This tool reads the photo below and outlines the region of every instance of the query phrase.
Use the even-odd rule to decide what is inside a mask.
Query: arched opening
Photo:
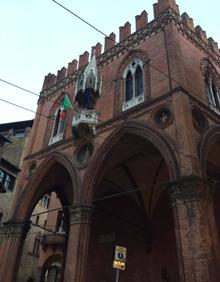
[[[18,205],[14,213],[19,220],[25,220],[30,226],[25,239],[20,241],[20,247],[17,255],[17,266],[18,272],[14,279],[18,282],[25,281],[31,276],[35,281],[40,281],[43,266],[46,259],[53,254],[56,253],[64,259],[58,261],[54,261],[47,270],[41,281],[44,282],[59,282],[63,281],[64,267],[69,228],[69,207],[73,204],[75,184],[77,186],[77,178],[69,160],[67,156],[58,154],[47,160],[35,171],[37,172],[32,175],[32,178],[22,194]]]
[[[57,254],[53,254],[45,261],[42,268],[40,282],[60,282],[61,272],[63,262],[63,258],[61,255]]]
[[[143,94],[143,88],[144,90],[143,83],[143,72],[140,66],[137,66],[137,68],[135,74],[135,96],[137,96]]]
[[[94,211],[89,248],[88,268],[87,275],[87,281],[94,282],[100,281],[106,282],[115,281],[116,277],[116,271],[113,267],[114,254],[115,246],[117,245],[127,248],[127,256],[125,270],[120,272],[120,277],[119,281],[133,282],[152,281],[179,281],[177,255],[175,235],[175,229],[171,206],[169,200],[166,189],[171,177],[169,169],[163,156],[154,144],[145,138],[131,133],[128,133],[121,136],[109,151],[100,169],[96,174],[99,178],[95,185],[95,191],[93,198]]]
[[[132,71],[129,71],[126,76],[126,80],[125,84],[126,84],[125,96],[125,100],[126,102],[132,99],[133,95],[133,78],[131,72]]]
[[[208,144],[206,162],[206,176],[210,183],[211,184],[209,185],[214,187],[214,213],[217,227],[219,243],[220,241],[220,132],[219,130],[219,135],[215,138]]]

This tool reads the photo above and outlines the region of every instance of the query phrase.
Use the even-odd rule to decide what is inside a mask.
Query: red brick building
[[[100,43],[92,48],[91,56],[85,51],[79,58],[79,62],[73,60],[67,68],[62,68],[56,75],[48,74],[45,78],[29,145],[18,185],[22,187],[17,195],[12,218],[4,226],[1,249],[0,274],[0,281],[12,282],[16,281],[19,258],[28,227],[28,222],[35,205],[43,195],[52,191],[56,192],[62,204],[66,220],[66,245],[64,255],[66,261],[62,265],[61,281],[70,282],[107,282],[115,280],[115,269],[112,268],[115,245],[127,247],[126,270],[120,272],[120,282],[162,281],[213,282],[220,281],[220,217],[220,184],[220,147],[220,117],[220,55],[217,43],[211,38],[207,38],[206,33],[200,26],[194,27],[193,20],[185,13],[180,16],[178,6],[174,0],[160,0],[154,6],[154,20],[148,23],[147,15],[145,11],[136,17],[136,30],[132,35],[129,21],[119,29],[119,44],[115,40],[115,33],[105,39],[104,52]],[[67,108],[68,104],[67,97],[74,106],[73,110]],[[34,173],[30,173],[33,165],[37,168]]]

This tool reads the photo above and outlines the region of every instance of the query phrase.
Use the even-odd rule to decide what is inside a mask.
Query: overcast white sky
[[[18,85],[34,92],[39,93],[43,83],[44,76],[50,72],[56,74],[58,70],[74,59],[78,59],[80,54],[86,51],[90,52],[92,46],[99,42],[104,46],[104,37],[62,9],[50,0],[7,0],[0,3],[0,36],[1,40],[0,65],[0,78]],[[135,28],[135,16],[139,14],[145,9],[148,13],[149,20],[153,20],[153,4],[158,0],[139,0],[131,1],[127,0],[109,1],[98,0],[88,1],[58,0],[62,4],[94,25],[108,35],[112,32],[116,33],[116,40],[118,40],[118,27],[129,21],[132,25],[132,33]],[[191,1],[183,0],[177,0],[181,13],[186,11],[194,20],[195,25],[200,25],[207,33],[207,37],[213,37],[220,45],[220,33],[219,29],[220,23],[219,16],[220,4],[219,0],[202,1],[196,0]],[[7,100],[32,110],[35,111],[37,106],[37,98],[23,91],[11,87],[0,81],[0,99]],[[0,101],[0,123],[11,122],[34,118],[34,114],[25,111]]]

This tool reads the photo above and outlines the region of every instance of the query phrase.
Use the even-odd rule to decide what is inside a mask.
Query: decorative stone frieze
[[[193,175],[189,175],[191,176],[186,176],[179,179],[179,180],[175,181],[170,184],[168,189],[172,204],[175,205],[179,203],[189,202],[202,199],[211,199],[214,193],[214,185],[209,182],[208,181]]]
[[[92,219],[92,214],[94,207],[90,205],[81,205],[79,206],[75,206],[70,208],[70,224],[90,224]]]
[[[20,237],[24,236],[24,238],[26,234],[30,228],[30,222],[22,221],[11,221],[4,223],[4,226],[0,228],[0,234],[1,236],[10,237]]]

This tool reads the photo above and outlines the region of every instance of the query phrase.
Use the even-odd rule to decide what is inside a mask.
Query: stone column
[[[215,224],[213,210],[213,196],[214,188],[205,181],[197,177],[189,176],[172,183],[169,192],[171,197],[174,214],[175,227],[176,231],[178,258],[179,262],[180,280],[182,282],[215,282],[220,281],[218,270],[218,265],[219,251],[216,252],[215,248],[220,246],[215,234],[217,234],[217,230]]]
[[[1,242],[0,255],[0,281],[9,282],[15,282],[19,265],[22,249],[26,234],[29,228],[29,224],[24,221],[7,221],[3,226],[0,231]]]
[[[80,206],[72,207],[70,213],[70,225],[68,241],[66,260],[65,267],[64,278],[64,282],[86,282],[87,265],[87,261],[89,241],[91,220],[93,207],[88,205],[82,205]]]

